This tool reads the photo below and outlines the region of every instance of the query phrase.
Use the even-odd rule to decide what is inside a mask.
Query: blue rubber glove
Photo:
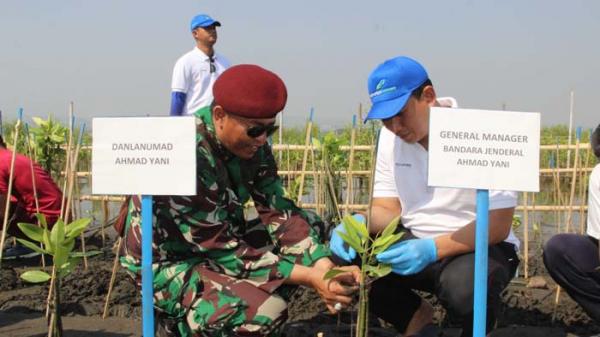
[[[434,241],[431,237],[426,239],[416,239],[408,240],[393,244],[385,251],[376,255],[379,262],[384,263],[391,264],[394,273],[402,275],[409,275],[418,273],[430,264],[437,260],[437,249]]]
[[[342,222],[336,226],[337,227],[333,230],[330,241],[329,246],[332,252],[337,256],[347,262],[351,262],[356,256],[356,251],[347,244],[344,241],[337,233],[339,231],[343,233],[347,233]],[[360,214],[354,214],[353,218],[361,223],[365,223],[365,217]]]

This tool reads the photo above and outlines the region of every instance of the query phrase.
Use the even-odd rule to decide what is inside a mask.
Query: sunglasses
[[[279,126],[274,124],[262,125],[260,125],[247,128],[246,133],[249,137],[254,138],[256,138],[260,136],[264,133],[266,133],[266,136],[269,137],[275,133],[278,130]]]
[[[269,137],[275,133],[278,130],[279,126],[274,123],[264,125],[257,125],[246,128],[246,134],[251,138],[257,138],[266,132],[266,136]],[[237,114],[229,113],[229,117],[230,116],[241,121],[247,125],[248,122],[247,119],[236,115]]]
[[[214,58],[211,56],[209,57],[210,67],[210,72],[211,74],[216,72],[216,67]]]

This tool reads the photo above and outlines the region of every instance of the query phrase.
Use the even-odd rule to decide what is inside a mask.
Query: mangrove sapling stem
[[[120,236],[118,239],[117,246],[115,254],[115,258],[113,264],[112,272],[107,295],[105,301],[105,303],[102,318],[104,319],[107,317],[110,300],[110,298],[116,277],[117,270],[119,263],[119,254],[121,247],[122,242],[122,238]]]
[[[51,303],[55,285],[55,280],[56,268],[54,264],[53,263],[52,270],[52,276],[53,276],[50,281],[46,303],[46,318],[50,317],[50,303]]]
[[[5,205],[3,222],[2,231],[0,238],[0,266],[1,266],[4,248],[4,245],[9,223],[8,221],[9,217],[10,203],[13,185],[15,163],[16,159],[16,153],[19,135],[20,126],[22,117],[22,109],[20,109],[18,118],[14,128],[14,138],[12,152],[9,175],[9,179],[7,191],[7,195]]]

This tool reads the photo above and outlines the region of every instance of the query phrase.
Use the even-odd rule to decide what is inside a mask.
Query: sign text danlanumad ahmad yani
[[[173,151],[173,143],[112,143],[111,149],[114,151]],[[148,164],[155,165],[169,165],[169,157],[142,157],[120,156],[115,159],[115,165],[144,165]]]

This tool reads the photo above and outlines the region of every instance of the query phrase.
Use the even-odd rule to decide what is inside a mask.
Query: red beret
[[[272,118],[285,107],[287,96],[286,86],[279,76],[261,67],[254,65],[245,64],[234,66],[228,69],[221,74],[214,83],[213,90],[214,101],[218,105],[222,106],[224,110],[236,115],[249,118]]]

